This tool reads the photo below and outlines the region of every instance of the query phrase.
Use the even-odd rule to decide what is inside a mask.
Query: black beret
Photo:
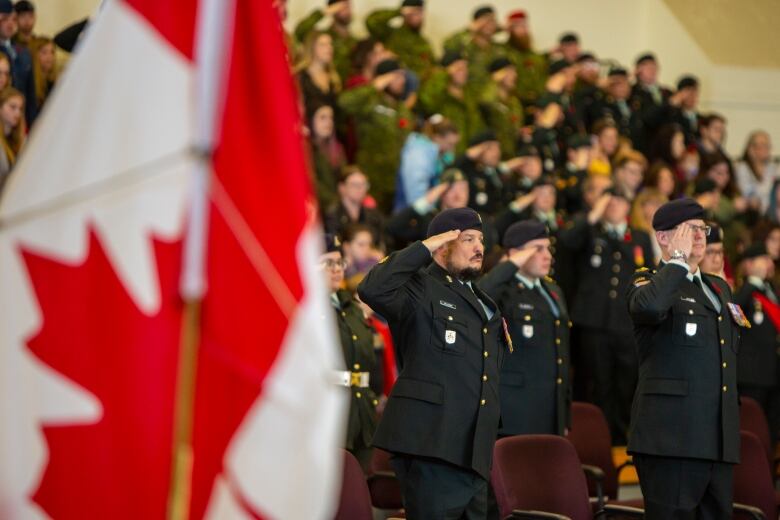
[[[486,15],[490,14],[494,14],[495,12],[492,6],[487,5],[483,5],[474,10],[473,15],[473,20],[476,20]]]
[[[425,5],[424,4],[423,0],[403,0],[401,6],[402,7],[422,7]]]
[[[707,245],[711,244],[722,243],[723,239],[723,231],[720,226],[713,222],[706,222],[706,224],[710,226],[711,230],[709,235],[707,235],[706,240]]]
[[[627,77],[628,73],[626,69],[622,67],[612,67],[608,72],[608,77],[618,76],[622,76]]]
[[[653,62],[657,61],[655,56],[651,53],[645,53],[639,56],[638,56],[635,62],[635,65],[639,65],[644,62],[649,61],[653,61]]]
[[[443,171],[440,177],[440,183],[452,183],[464,180],[466,180],[466,178],[462,171],[458,168],[450,167]]]
[[[438,214],[432,219],[428,228],[427,237],[431,237],[443,233],[454,230],[458,230],[462,231],[470,229],[482,230],[482,220],[479,214],[474,210],[467,207],[462,208],[448,209]]]
[[[326,253],[335,252],[341,252],[341,241],[339,237],[335,234],[331,233],[327,233],[324,235],[325,243],[325,249]]]
[[[762,242],[755,242],[745,248],[745,249],[740,256],[740,261],[752,259],[762,256],[768,255],[768,253],[765,244]]]
[[[587,147],[591,147],[592,145],[590,136],[581,134],[572,134],[567,140],[567,147],[570,149],[575,149]]]
[[[512,62],[506,57],[503,56],[496,58],[489,64],[488,69],[490,73],[494,73],[507,67],[513,66]]]
[[[465,58],[461,52],[457,50],[447,50],[444,54],[440,62],[443,67],[447,67],[455,62],[460,60],[464,60]]]
[[[516,157],[540,157],[540,154],[538,148],[531,144],[522,144],[516,152]]]
[[[524,220],[513,224],[505,231],[502,243],[505,249],[517,248],[521,247],[528,242],[534,240],[542,238],[549,238],[549,234],[547,228],[543,223],[536,220]]]
[[[580,42],[579,41],[578,35],[572,32],[568,32],[563,34],[562,34],[559,40],[559,44],[576,43]]]
[[[0,14],[10,14],[14,11],[14,7],[11,1],[12,0],[0,0]]]
[[[681,77],[677,85],[677,90],[681,90],[685,88],[698,87],[699,83],[696,77],[689,75]]]
[[[603,194],[608,194],[614,197],[622,198],[630,203],[632,200],[631,196],[624,190],[613,186],[604,190]]]
[[[712,192],[717,190],[717,184],[712,179],[704,177],[697,180],[694,185],[693,196]]]
[[[379,76],[402,69],[398,61],[394,59],[384,59],[375,66],[375,76]]]
[[[474,135],[468,142],[468,147],[472,147],[488,142],[493,141],[497,141],[498,139],[494,131],[489,129],[488,129]]]
[[[27,0],[18,0],[14,5],[14,10],[17,14],[31,12],[35,12],[34,4]]]
[[[582,63],[588,61],[597,61],[595,56],[591,53],[590,52],[586,52],[580,54],[575,61],[575,63]]]
[[[558,73],[570,67],[572,64],[562,59],[554,62],[550,64],[548,71],[549,75],[553,75]]]
[[[656,212],[653,218],[652,225],[653,229],[657,231],[669,230],[674,228],[684,222],[693,219],[701,219],[704,215],[704,208],[694,200],[686,197],[668,202],[661,206]]]

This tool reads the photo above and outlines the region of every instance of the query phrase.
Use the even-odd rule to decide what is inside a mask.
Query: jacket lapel
[[[439,265],[433,262],[428,269],[430,273],[449,287],[472,306],[481,318],[483,323],[487,321],[487,317],[475,294],[464,284],[459,281]],[[489,298],[487,300],[495,305]]]

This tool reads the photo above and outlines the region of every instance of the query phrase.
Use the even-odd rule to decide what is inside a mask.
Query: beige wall
[[[520,4],[513,0],[494,0],[493,4],[502,18],[519,4],[528,12],[537,47],[543,49],[552,47],[561,33],[572,29],[579,33],[584,48],[593,51],[602,58],[613,58],[625,65],[632,65],[635,57],[646,50],[654,51],[661,63],[661,81],[673,86],[681,74],[694,73],[702,80],[701,109],[721,111],[729,120],[727,148],[733,155],[742,151],[747,134],[754,128],[765,128],[780,142],[780,80],[780,70],[715,65],[662,0],[525,0]],[[483,4],[486,0],[427,0],[428,19],[424,30],[437,44],[447,34],[465,25],[474,7]],[[352,0],[356,15],[354,29],[358,34],[366,34],[361,20],[373,8],[397,6],[401,0]],[[288,28],[312,9],[324,4],[325,0],[289,0]],[[780,153],[779,142],[775,152]]]
[[[45,35],[52,36],[66,26],[91,14],[101,1],[99,0],[31,0],[35,3],[37,12],[37,27],[36,32]]]

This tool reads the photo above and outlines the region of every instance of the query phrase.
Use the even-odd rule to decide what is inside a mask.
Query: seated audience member
[[[771,141],[768,133],[760,129],[751,133],[741,158],[737,163],[735,167],[736,182],[743,196],[748,200],[750,206],[764,213],[770,204],[770,191],[776,180],[780,179],[780,170],[777,163],[772,161],[772,152]]]
[[[644,173],[647,166],[647,161],[641,153],[633,150],[630,150],[616,157],[614,167],[614,183],[616,189],[626,194],[630,201],[634,199],[643,183]]]
[[[372,231],[369,227],[363,224],[350,224],[345,227],[342,242],[342,252],[346,263],[345,272],[345,277],[348,286],[352,285],[356,287],[357,283],[352,284],[351,279],[357,275],[363,275],[384,256],[382,252],[376,250],[374,246]]]
[[[39,37],[37,45],[33,52],[33,67],[36,97],[36,101],[40,110],[54,87],[58,78],[55,46],[51,39]]]
[[[405,208],[427,192],[431,187],[437,183],[440,175],[454,160],[454,150],[460,138],[458,130],[451,121],[439,115],[434,115],[427,120],[421,132],[412,132],[407,138],[401,152],[401,158],[396,185],[394,212]]]
[[[315,177],[316,192],[321,211],[325,211],[337,201],[338,197],[336,190],[339,175],[346,163],[346,159],[343,147],[336,137],[335,132],[335,125],[333,108],[325,103],[318,105],[310,105],[309,118],[309,140],[313,170]]]
[[[684,134],[678,125],[671,124],[665,125],[658,130],[649,146],[649,154],[648,159],[652,162],[662,162],[668,166],[675,175],[679,190],[681,191],[686,187],[689,180],[687,177],[682,165],[684,160],[686,151]]]
[[[347,225],[355,223],[363,224],[370,228],[373,236],[374,243],[378,248],[382,248],[384,243],[383,233],[384,221],[381,213],[377,210],[367,206],[368,192],[370,185],[366,176],[358,166],[350,165],[343,169],[338,182],[337,188],[339,200],[325,213],[324,224],[326,232],[342,235]]]
[[[700,136],[697,142],[697,148],[703,160],[709,156],[718,154],[728,156],[723,147],[725,141],[726,131],[726,119],[721,115],[717,113],[711,113],[701,117],[699,123],[699,132]]]
[[[665,162],[657,161],[651,166],[644,180],[644,189],[655,189],[666,197],[669,201],[679,195],[677,179],[669,166]]]
[[[612,167],[611,162],[618,149],[619,141],[618,129],[613,121],[608,119],[603,119],[596,122],[593,126],[593,143],[588,172],[591,175],[598,175],[609,176],[612,172]]]
[[[0,93],[0,124],[2,124],[2,134],[0,134],[0,141],[2,145],[2,151],[0,155],[0,192],[4,185],[17,159],[26,139],[26,126],[24,114],[25,99],[22,93],[12,87],[8,87]]]
[[[297,79],[306,110],[311,110],[310,106],[321,105],[329,105],[335,109],[337,104],[337,97],[341,89],[341,81],[333,61],[333,47],[332,38],[329,34],[319,31],[313,31],[308,35],[304,44],[303,60],[297,67]]]

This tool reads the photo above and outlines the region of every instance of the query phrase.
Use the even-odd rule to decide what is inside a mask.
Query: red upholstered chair
[[[760,441],[769,465],[769,470],[774,479],[774,470],[777,463],[774,457],[774,447],[772,446],[769,427],[765,414],[759,403],[752,398],[740,396],[740,430],[753,433]]]
[[[740,432],[741,440],[740,463],[735,466],[734,477],[734,501],[742,505],[757,508],[764,514],[759,516],[756,511],[744,512],[745,507],[740,507],[740,511],[735,511],[734,518],[764,518],[773,520],[778,518],[778,510],[773,482],[770,475],[765,449],[758,437],[752,433],[744,430]]]
[[[525,519],[553,519],[566,517],[575,520],[591,520],[594,516],[589,502],[586,479],[573,445],[565,438],[549,435],[520,435],[501,439],[496,442],[491,480],[500,512],[501,518]],[[614,505],[606,505],[595,517],[618,515],[639,518],[643,516],[643,510]]]
[[[353,455],[345,450],[343,450],[344,458],[343,477],[338,511],[333,520],[372,520],[373,513],[371,503],[371,499],[365,477],[358,461]]]
[[[368,478],[368,484],[371,496],[371,500],[374,507],[381,509],[389,509],[400,510],[403,506],[399,483],[389,463],[390,457],[389,453],[379,449],[374,449],[370,466],[370,474]]]

